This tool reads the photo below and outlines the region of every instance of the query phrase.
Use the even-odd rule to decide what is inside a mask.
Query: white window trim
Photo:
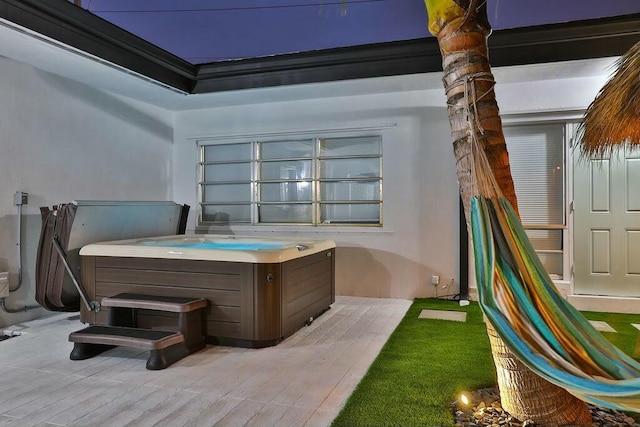
[[[201,168],[199,164],[196,172],[197,206],[196,232],[218,232],[234,230],[244,233],[287,232],[295,233],[326,234],[334,231],[342,233],[374,233],[393,234],[393,231],[383,230],[384,222],[383,216],[384,204],[382,190],[383,171],[384,129],[397,127],[397,123],[383,123],[385,124],[366,125],[355,127],[333,128],[325,128],[317,130],[293,130],[249,133],[245,134],[226,134],[203,136],[191,136],[186,139],[196,141],[197,162],[201,162],[201,145],[207,145],[252,142],[257,141],[264,142],[275,141],[284,139],[307,138],[319,139],[366,136],[378,136],[382,139],[380,148],[381,152],[380,177],[381,181],[380,198],[380,223],[370,224],[345,223],[341,224],[288,224],[264,223],[244,224],[240,223],[216,224],[202,222],[202,192],[200,188],[201,176]]]

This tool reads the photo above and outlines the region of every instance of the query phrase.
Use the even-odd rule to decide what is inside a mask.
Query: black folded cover
[[[36,287],[35,298],[38,303],[50,311],[80,311],[80,295],[66,270],[63,262],[53,245],[53,238],[56,237],[60,245],[65,252],[67,261],[74,260],[74,262],[70,262],[72,268],[77,268],[76,277],[80,277],[79,264],[79,248],[69,248],[70,236],[78,205],[74,203],[56,205],[51,209],[47,207],[41,207],[42,225],[36,260]],[[184,234],[190,207],[186,205],[180,205],[179,217],[175,234]],[[123,236],[119,238],[134,238],[140,236]]]

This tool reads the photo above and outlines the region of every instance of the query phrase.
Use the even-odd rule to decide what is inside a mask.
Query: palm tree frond
[[[581,126],[582,138],[580,147],[583,156],[596,157],[609,155],[613,150],[629,147],[635,148],[640,147],[640,42],[637,43],[618,60],[615,66],[616,70],[613,76],[600,91],[585,113],[584,120]]]

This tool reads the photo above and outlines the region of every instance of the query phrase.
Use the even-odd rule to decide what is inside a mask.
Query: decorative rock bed
[[[477,426],[500,427],[512,426],[517,427],[545,427],[544,425],[536,424],[529,420],[521,421],[514,418],[503,409],[501,405],[499,393],[497,388],[486,388],[467,393],[469,402],[466,406],[457,401],[452,403],[452,406],[456,427],[470,427]],[[631,417],[621,412],[615,410],[599,408],[588,404],[593,420],[593,427],[640,427],[640,424]]]

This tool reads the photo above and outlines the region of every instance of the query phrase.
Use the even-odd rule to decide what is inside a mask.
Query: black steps
[[[147,368],[153,370],[164,369],[189,354],[204,348],[203,319],[203,309],[208,305],[204,298],[188,298],[125,293],[103,298],[102,305],[108,308],[108,326],[93,325],[69,335],[69,341],[74,342],[74,348],[69,357],[73,360],[84,360],[95,356],[116,346],[136,348],[150,351]],[[178,313],[177,332],[173,332],[136,328],[136,309],[143,309]]]
[[[175,344],[184,342],[184,338],[181,332],[173,332],[114,326],[100,326],[94,325],[70,334],[70,341],[82,343],[91,343],[98,339],[103,344],[114,346],[122,346],[147,350],[158,350]]]
[[[145,309],[172,312],[187,312],[201,308],[204,308],[208,305],[206,299],[200,298],[176,297],[172,297],[153,295],[146,295],[130,293],[122,293],[114,296],[102,298],[102,306],[109,307],[134,308],[139,309]]]

